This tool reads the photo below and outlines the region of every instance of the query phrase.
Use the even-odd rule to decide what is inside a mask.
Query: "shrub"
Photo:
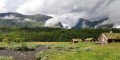
[[[83,49],[86,51],[91,51],[93,49],[91,47],[87,47]]]
[[[12,50],[18,50],[23,47],[22,46],[21,44],[17,44],[14,43],[10,44],[8,48]]]
[[[54,49],[59,50],[63,50],[65,48],[62,46],[55,46]]]
[[[47,49],[53,49],[54,48],[54,44],[50,44],[52,45],[46,45]]]
[[[7,38],[5,38],[1,41],[4,42],[9,42],[9,39]]]
[[[23,42],[21,43],[11,43],[9,47],[8,48],[12,50],[19,51],[31,51],[36,50],[34,49],[38,46],[36,45],[24,43]]]
[[[5,47],[0,46],[0,50],[3,50],[7,48]]]
[[[48,49],[52,49],[52,46],[48,45],[47,48]]]
[[[47,60],[47,55],[46,57],[45,51],[40,51],[42,52],[38,52],[36,55],[36,59],[39,60]]]
[[[27,48],[30,50],[35,50],[38,46],[39,45],[31,44],[26,44]]]
[[[0,60],[14,60],[13,57],[10,57],[0,56]]]
[[[0,37],[0,42],[2,42],[3,38]]]
[[[0,42],[0,50],[2,50],[6,49],[7,45],[7,44],[2,42],[1,44]]]
[[[14,38],[14,42],[24,42],[25,40],[25,38]]]

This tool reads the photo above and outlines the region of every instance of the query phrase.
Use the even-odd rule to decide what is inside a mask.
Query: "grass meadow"
[[[21,49],[25,48],[25,50],[27,45],[27,48],[32,49],[36,48],[36,44],[37,46],[40,45],[45,45],[47,49],[48,50],[39,51],[41,52],[36,53],[35,58],[36,56],[36,60],[120,60],[120,43],[113,43],[106,45],[102,46],[104,45],[94,44],[96,43],[90,43],[82,42],[75,44],[71,44],[68,42],[26,42],[24,45],[23,43],[15,44],[12,43],[12,45],[8,45],[10,44],[4,42],[0,43],[0,49],[4,49],[2,48],[6,47],[10,49],[16,50]],[[0,56],[0,60],[2,59],[3,60],[12,60],[14,59],[10,56],[11,57]]]
[[[39,60],[120,60],[120,43],[114,43],[102,46],[100,45],[98,45],[94,43],[87,43],[83,42],[76,44],[71,44],[64,42],[66,43],[62,43],[52,44],[47,45],[48,50],[46,51],[42,51],[36,54],[36,56],[38,59]]]

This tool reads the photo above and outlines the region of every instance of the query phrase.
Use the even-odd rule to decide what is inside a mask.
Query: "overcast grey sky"
[[[100,19],[106,17],[110,17],[111,19],[116,17],[120,17],[120,7],[119,9],[120,5],[120,0],[0,0],[0,13],[5,12],[16,12],[24,14],[40,14],[51,15],[55,18],[48,20],[50,21],[46,22],[46,25],[50,25],[52,23],[56,24],[57,22],[61,22],[66,25],[70,26],[74,26],[77,21],[79,21],[76,19],[81,18],[89,19],[91,20],[96,19]],[[117,20],[114,22],[119,21],[120,21],[120,20]]]
[[[25,14],[35,14],[39,13],[48,14],[57,14],[59,15],[69,13],[76,13],[83,14],[83,13],[87,15],[88,13],[88,16],[90,12],[90,14],[92,13],[96,15],[96,14],[99,15],[103,13],[104,14],[105,14],[105,10],[107,10],[110,6],[111,8],[111,5],[117,8],[117,2],[119,3],[120,0],[0,0],[0,12],[17,12]],[[116,2],[116,6],[114,6],[115,4]]]

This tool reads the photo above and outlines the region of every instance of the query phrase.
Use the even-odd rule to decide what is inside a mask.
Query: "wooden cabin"
[[[78,43],[82,41],[81,39],[72,39],[72,43]]]
[[[97,43],[102,44],[106,44],[114,42],[120,42],[120,33],[115,33],[109,32],[111,33],[103,33],[99,36],[98,40],[99,42]]]
[[[86,37],[85,42],[92,42],[93,40],[93,38],[87,38]]]

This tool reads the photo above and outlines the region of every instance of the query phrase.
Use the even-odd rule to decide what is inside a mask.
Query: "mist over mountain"
[[[45,21],[51,18],[52,18],[52,17],[40,14],[30,15],[25,15],[18,13],[12,12],[8,12],[10,13],[0,13],[0,19],[11,19],[18,20],[22,22],[23,21],[34,21],[32,22],[37,21]]]
[[[51,16],[47,16],[42,14],[28,15],[26,15],[18,13],[12,12],[8,12],[10,13],[0,13],[0,26],[10,26],[23,27],[27,27],[25,26],[30,27],[40,27],[45,26],[45,24],[48,20],[52,18]],[[99,20],[94,20],[96,21],[84,19],[83,18],[79,18],[79,19],[75,26],[71,27],[74,28],[116,28],[113,23],[106,23],[105,25],[105,22],[110,21],[108,19],[110,18],[106,18]],[[59,28],[64,28],[69,29],[69,26],[65,25],[63,24],[65,23],[59,22],[58,23],[51,25],[48,27]]]
[[[97,28],[99,27],[120,28],[120,7],[120,0],[0,0],[0,13],[9,12],[13,12],[22,13],[19,15],[15,16],[14,15],[8,16],[1,15],[1,18],[4,19],[11,19],[15,21],[15,20],[20,23],[27,23],[29,22],[31,26],[31,20],[34,27],[36,24],[37,26],[41,26],[41,24],[45,26],[51,27],[52,26],[56,26],[58,24],[59,26],[59,22],[64,26],[62,27],[66,28],[70,29],[75,27],[78,28]],[[102,20],[106,18],[108,17],[108,19],[103,22]],[[53,17],[49,19],[49,16],[51,16]],[[44,15],[45,15],[49,15],[47,17],[45,16]],[[20,16],[22,14],[23,16],[20,17]],[[89,21],[84,21],[84,20],[88,20]],[[79,19],[82,18],[83,20]],[[40,15],[43,14],[43,15],[43,16]],[[15,4],[10,4],[13,3]],[[18,18],[13,18],[16,17]],[[37,24],[34,23],[36,22]],[[43,23],[40,23],[41,22]],[[76,27],[77,26],[79,27]]]
[[[24,27],[28,26],[29,27],[42,27],[48,19],[52,18],[52,17],[40,14],[30,15],[25,15],[18,13],[12,12],[8,12],[10,13],[0,13],[0,25],[5,26],[11,26]]]
[[[106,18],[99,20],[94,21],[90,20],[85,20],[87,19],[80,18],[77,24],[73,27],[71,28],[113,28],[113,26],[111,26],[112,24],[108,24],[102,25],[100,25],[109,19],[107,18]],[[107,27],[107,25],[108,25],[108,26]],[[110,26],[109,26],[109,25],[110,25]]]

